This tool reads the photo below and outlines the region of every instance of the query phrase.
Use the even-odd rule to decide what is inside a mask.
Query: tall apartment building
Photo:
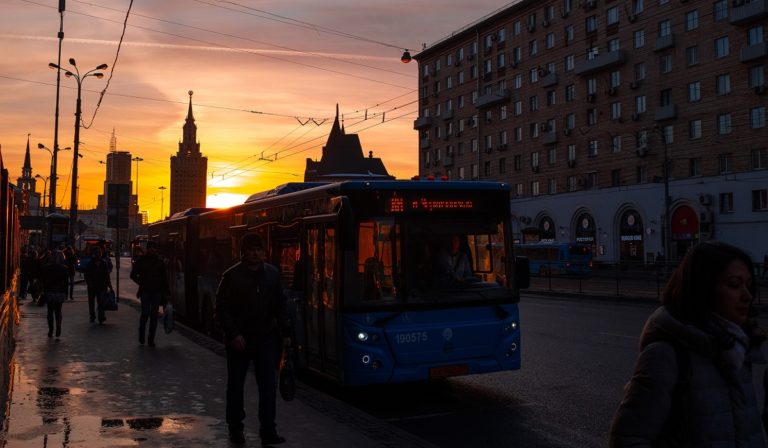
[[[179,144],[178,154],[171,156],[170,215],[190,208],[205,207],[206,203],[207,179],[207,157],[203,157],[200,151],[200,144],[197,140],[196,135],[197,128],[193,117],[191,100],[193,92],[189,91],[190,98],[188,112],[183,129],[183,139]]]
[[[419,174],[456,179],[505,181],[512,186],[513,231],[520,241],[577,241],[592,244],[596,260],[652,262],[657,253],[665,254],[665,240],[669,242],[669,258],[680,258],[691,245],[706,238],[727,241],[747,249],[756,260],[768,251],[768,134],[766,127],[766,81],[768,0],[705,1],[687,0],[523,0],[461,29],[414,56],[419,63],[419,116],[413,127],[419,131]]]

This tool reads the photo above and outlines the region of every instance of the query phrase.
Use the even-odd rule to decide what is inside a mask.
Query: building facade
[[[197,140],[196,133],[197,129],[192,111],[192,104],[191,100],[193,92],[189,91],[190,98],[188,112],[183,129],[183,139],[179,144],[179,148],[177,154],[171,157],[170,215],[190,208],[205,207],[206,203],[207,179],[207,157],[203,157],[200,151],[200,144]]]
[[[592,244],[596,261],[649,263],[659,254],[678,260],[696,242],[708,239],[724,240],[746,249],[758,260],[768,248],[768,148],[766,128],[766,82],[768,1],[614,0],[524,0],[463,28],[414,56],[419,63],[419,115],[413,126],[419,133],[419,173],[456,179],[507,181],[512,187],[515,237],[521,241],[577,241]]]

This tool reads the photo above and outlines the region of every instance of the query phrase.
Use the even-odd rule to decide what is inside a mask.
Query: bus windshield
[[[490,219],[486,221],[462,219],[448,221],[429,219],[422,217],[389,217],[361,221],[358,226],[357,293],[348,295],[347,303],[359,305],[452,302],[508,298],[512,296],[507,289],[507,250],[503,221]]]

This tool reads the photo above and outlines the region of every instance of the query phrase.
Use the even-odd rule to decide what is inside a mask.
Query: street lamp
[[[70,212],[70,229],[69,233],[71,241],[74,245],[74,238],[75,226],[77,222],[77,184],[79,151],[79,135],[81,115],[81,89],[83,80],[90,76],[101,78],[105,75],[98,70],[103,70],[107,68],[108,64],[102,64],[93,69],[88,71],[81,75],[77,66],[74,58],[70,58],[68,63],[74,67],[75,72],[64,69],[58,64],[49,64],[50,67],[60,70],[65,70],[65,77],[74,77],[77,83],[77,96],[75,118],[74,149],[72,171],[72,182]]]
[[[52,153],[51,172],[49,177],[53,179],[50,192],[49,197],[54,199],[49,201],[49,213],[55,213],[56,186],[57,172],[57,154],[60,149],[58,142],[59,116],[60,93],[61,59],[61,54],[62,42],[64,37],[63,26],[63,20],[65,8],[65,0],[60,0],[58,10],[60,17],[60,29],[58,33],[58,55],[57,64],[49,64],[49,67],[57,69],[56,86],[55,119],[53,150]]]
[[[43,201],[42,208],[45,209],[46,205],[46,198],[46,194],[48,181],[49,177],[47,176],[41,176],[40,174],[36,174],[35,177],[40,179],[44,181],[44,185],[43,198],[42,196]]]
[[[166,190],[166,187],[162,186],[161,186],[157,188],[160,190],[161,190],[161,201],[160,220],[164,219],[163,218],[164,200],[164,190]]]
[[[137,155],[136,157],[132,158],[131,160],[136,162],[136,194],[135,192],[136,198],[136,210],[138,210],[138,201],[139,179],[139,162],[145,160]],[[133,228],[134,236],[137,232],[136,228],[137,226],[137,221],[136,216],[133,216]]]
[[[41,143],[37,143],[37,148],[45,150],[51,155],[51,169],[50,167],[51,174],[45,178],[48,179],[55,179],[51,183],[51,188],[49,196],[49,213],[55,212],[56,184],[56,180],[59,178],[56,175],[56,152],[64,150],[71,150],[71,147],[60,148],[52,150]]]
[[[663,171],[664,189],[664,198],[665,214],[664,225],[665,229],[664,236],[664,252],[665,260],[668,267],[671,260],[670,252],[671,240],[671,218],[670,214],[671,204],[671,199],[669,191],[669,181],[670,175],[669,171],[670,167],[670,161],[668,155],[668,141],[667,128],[663,127],[661,130],[661,136],[664,149]]]

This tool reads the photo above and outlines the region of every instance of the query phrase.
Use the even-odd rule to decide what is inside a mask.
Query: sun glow
[[[248,195],[244,194],[226,193],[218,193],[216,194],[208,195],[206,199],[206,206],[210,208],[227,208],[236,205],[241,204],[247,199]]]

